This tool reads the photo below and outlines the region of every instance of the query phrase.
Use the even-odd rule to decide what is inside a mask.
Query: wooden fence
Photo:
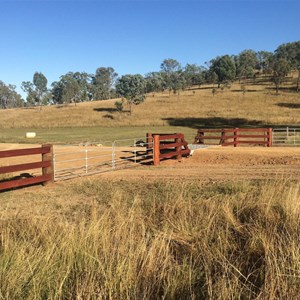
[[[188,143],[184,140],[184,135],[180,133],[172,134],[155,134],[147,133],[147,148],[151,151],[153,151],[153,162],[155,166],[159,165],[161,160],[171,158],[175,158],[180,160],[182,156],[187,156],[190,154],[190,150],[188,147]]]
[[[34,184],[41,183],[45,184],[54,180],[53,163],[53,146],[47,144],[37,148],[20,149],[0,151],[0,163],[2,158],[6,158],[24,156],[41,154],[41,161],[4,166],[0,166],[0,175],[5,174],[14,173],[27,170],[38,169],[42,169],[42,175],[36,176],[31,176],[24,178],[17,178],[17,180],[15,176],[10,179],[6,179],[0,180],[0,191]]]
[[[242,145],[255,145],[271,147],[272,145],[272,128],[234,128],[232,129],[199,129],[195,138],[194,144],[206,144],[228,146],[232,146],[236,147]]]

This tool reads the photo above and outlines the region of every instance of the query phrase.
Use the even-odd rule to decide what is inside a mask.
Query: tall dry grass
[[[200,182],[177,183],[157,182],[101,182],[94,180],[85,180],[69,186],[68,190],[60,188],[56,191],[28,192],[24,194],[29,204],[39,202],[44,214],[20,211],[16,214],[16,207],[10,212],[8,202],[14,197],[9,193],[5,194],[1,210],[2,221],[0,228],[0,299],[255,299],[295,299],[299,296],[300,280],[300,231],[299,227],[300,213],[300,183],[284,181],[205,184]],[[71,206],[72,197],[77,200]]]

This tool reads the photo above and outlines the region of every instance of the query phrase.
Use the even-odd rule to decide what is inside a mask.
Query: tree
[[[275,55],[280,59],[284,59],[290,63],[291,69],[293,69],[298,71],[297,85],[297,92],[299,91],[300,73],[300,41],[296,41],[298,42],[293,42],[285,44],[280,45],[275,51]]]
[[[22,86],[20,87],[24,90],[23,91],[27,93],[27,97],[26,99],[29,104],[34,105],[39,105],[41,110],[41,105],[48,103],[48,95],[49,97],[47,86],[47,79],[42,72],[35,72],[33,78],[33,82],[28,81],[26,82],[22,82]]]
[[[184,73],[184,77],[186,82],[186,86],[190,87],[196,85],[201,85],[203,82],[203,76],[202,71],[203,73],[204,68],[196,65],[197,64],[188,64],[185,66]]]
[[[51,84],[52,89],[51,90],[52,95],[52,99],[55,104],[63,104],[64,102],[64,100],[63,95],[65,86],[61,79],[60,81],[56,81]]]
[[[43,97],[47,92],[47,78],[40,72],[36,72],[33,77],[33,85],[34,83],[36,93],[37,101],[41,108]]]
[[[36,94],[33,83],[29,81],[23,81],[21,85],[22,90],[27,93],[26,101],[27,105],[32,106],[36,105],[36,98],[37,100]]]
[[[168,58],[170,59],[165,59],[161,64],[161,70],[164,72],[169,74],[172,73],[178,72],[182,69],[180,64],[177,60]]]
[[[234,80],[236,75],[236,67],[234,62],[232,58],[228,55],[223,55],[225,56],[218,57],[212,60],[211,61],[210,70],[211,74],[216,74],[217,78],[218,88],[220,87],[220,84],[225,82]]]
[[[183,72],[180,64],[177,60],[171,59],[166,59],[162,62],[161,67],[161,73],[163,78],[164,84],[164,85],[169,91],[169,92],[173,91],[175,93],[180,89],[184,89],[186,85],[186,84]]]
[[[286,76],[287,76],[291,69],[291,65],[290,64],[286,59],[282,58],[278,58],[278,57],[274,55],[270,60],[270,66],[272,70],[272,81],[274,82],[276,89],[276,93],[278,94],[280,84],[281,84]]]
[[[0,108],[4,109],[16,107],[20,107],[24,105],[23,100],[21,97],[15,90],[16,87],[13,85],[6,85],[4,82],[0,81]]]
[[[145,79],[146,93],[157,92],[162,91],[164,87],[163,76],[161,72],[150,72],[152,73],[148,73],[145,75]]]
[[[96,70],[96,74],[92,77],[92,85],[93,99],[103,100],[106,99],[110,99],[113,93],[113,88],[115,83],[118,76],[118,75],[112,67],[101,67]]]
[[[137,75],[125,75],[118,79],[116,86],[117,95],[118,94],[126,99],[129,105],[130,109],[130,114],[132,114],[132,105],[138,105],[144,101],[145,99],[145,82],[144,77],[139,74],[135,74]]]
[[[91,99],[91,95],[90,75],[84,72],[69,72],[66,74],[61,76],[59,81],[52,83],[52,98],[55,103],[59,104],[76,103],[80,102],[87,101]]]
[[[270,70],[269,65],[269,61],[273,54],[272,52],[264,51],[259,51],[256,53],[258,64],[257,68],[263,73],[269,72]]]
[[[235,59],[236,69],[236,73],[239,79],[246,78],[250,78],[254,76],[255,70],[258,65],[258,61],[257,56],[255,51],[251,50],[243,50],[239,55],[234,57]]]

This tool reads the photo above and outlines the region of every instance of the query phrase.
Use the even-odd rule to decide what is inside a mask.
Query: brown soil
[[[162,162],[160,166],[139,167],[134,169],[121,170],[100,175],[102,178],[121,179],[156,179],[160,178],[167,179],[206,179],[210,181],[219,180],[269,179],[282,178],[300,179],[300,148],[289,148],[283,147],[279,148],[251,147],[231,148],[233,147],[215,147],[195,151],[191,157],[187,158],[183,158],[181,162],[174,160],[166,160]]]
[[[240,147],[236,148],[230,147],[213,147],[204,149],[196,150],[191,157],[182,159],[181,162],[174,160],[166,160],[161,162],[160,166],[144,165],[139,165],[126,169],[112,171],[106,172],[96,175],[99,179],[124,180],[141,180],[170,179],[174,180],[187,179],[197,179],[213,181],[218,180],[232,180],[259,179],[292,178],[290,179],[300,180],[300,148],[292,147],[274,147],[270,148],[262,147]],[[0,150],[33,147],[33,145],[0,144]],[[64,148],[60,147],[59,151],[64,151]],[[4,165],[2,160],[0,165]],[[70,148],[66,147],[66,151]]]

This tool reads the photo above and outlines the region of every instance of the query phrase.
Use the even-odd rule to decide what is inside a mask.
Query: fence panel
[[[148,139],[142,138],[127,139],[104,142],[97,144],[76,145],[62,146],[56,147],[54,157],[55,181],[62,180],[105,172],[117,169],[128,168],[136,166],[140,164],[148,163],[152,159],[153,141],[150,137]]]
[[[41,161],[27,163],[17,164],[11,164],[11,160],[9,161],[9,165],[3,166],[0,167],[0,174],[10,175],[6,178],[2,179],[0,182],[0,191],[34,184],[39,183],[43,183],[45,184],[54,180],[53,163],[53,149],[52,145],[42,145],[41,147],[37,148],[17,149],[0,151],[0,159],[6,159],[6,164],[8,158],[13,159],[16,157],[24,156],[37,155],[41,154]],[[35,169],[40,169],[42,174],[37,175],[39,176],[34,176],[28,173],[23,174],[19,174],[20,171],[32,170]]]
[[[190,150],[187,143],[184,138],[184,135],[180,133],[172,134],[152,134],[148,133],[147,136],[152,136],[154,144],[153,155],[153,161],[154,165],[159,165],[162,159],[172,158],[176,157],[176,159],[180,160],[182,156],[186,156],[190,154]]]
[[[273,131],[273,145],[276,146],[300,146],[300,128],[298,128],[294,127],[294,128],[287,127],[285,128],[274,128]]]
[[[195,138],[194,143],[197,144],[215,145],[228,146],[232,146],[236,147],[240,145],[263,145],[268,147],[272,146],[272,128],[240,128],[228,129],[224,129],[199,129]],[[209,142],[205,142],[205,140],[209,140]]]

